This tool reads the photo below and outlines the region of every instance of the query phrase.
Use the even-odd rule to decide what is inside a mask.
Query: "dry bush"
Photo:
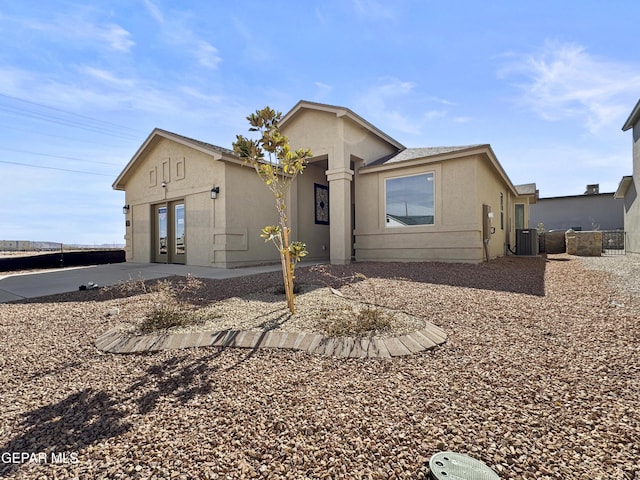
[[[128,297],[148,293],[149,290],[143,277],[140,274],[136,279],[130,276],[128,280],[119,282],[115,285],[106,288],[105,292],[110,294],[114,298]]]
[[[323,321],[319,324],[329,336],[374,336],[391,330],[393,317],[389,314],[381,310],[370,305],[366,305],[361,308],[353,307],[349,310],[331,314]]]
[[[132,294],[145,293],[149,295],[149,310],[145,315],[142,321],[137,327],[137,331],[142,334],[146,334],[163,330],[167,330],[173,327],[183,327],[200,323],[204,320],[192,302],[199,300],[196,295],[203,285],[201,281],[187,274],[185,278],[159,280],[152,287],[147,287],[143,280],[130,280],[121,284],[119,288],[121,292],[127,291]]]

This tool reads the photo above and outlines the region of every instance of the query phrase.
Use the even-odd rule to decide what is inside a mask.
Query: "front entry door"
[[[153,239],[152,243],[153,247],[153,252],[152,261],[160,263],[169,263],[186,264],[186,237],[185,208],[184,200],[177,200],[162,204],[154,205],[153,209],[154,223]]]

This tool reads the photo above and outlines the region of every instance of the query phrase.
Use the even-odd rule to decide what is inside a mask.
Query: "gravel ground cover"
[[[381,478],[428,478],[427,459],[441,449],[465,453],[486,463],[505,479],[640,479],[640,296],[622,288],[603,257],[595,270],[591,262],[563,255],[543,259],[507,258],[480,265],[367,263],[321,269],[299,269],[297,278],[304,283],[328,283],[349,298],[360,299],[370,294],[370,283],[352,278],[359,271],[375,283],[375,304],[426,318],[449,333],[446,345],[420,354],[388,360],[335,359],[281,350],[187,349],[144,355],[103,355],[92,346],[96,337],[119,322],[111,312],[137,300],[123,292],[90,291],[0,306],[0,478]],[[205,283],[201,302],[212,302],[251,293],[279,280],[277,273]]]
[[[259,291],[210,303],[206,299],[212,289],[216,289],[215,283],[191,279],[186,281],[174,276],[171,289],[178,292],[185,283],[195,285],[187,295],[168,294],[166,288],[159,289],[151,287],[153,293],[149,295],[137,295],[135,299],[113,309],[111,313],[120,323],[117,328],[123,333],[137,335],[148,333],[149,326],[156,327],[159,322],[144,322],[150,309],[165,315],[161,318],[179,316],[178,325],[160,329],[163,333],[216,332],[231,330],[301,332],[331,336],[336,333],[344,335],[356,333],[375,338],[396,336],[417,331],[426,327],[428,323],[423,317],[370,304],[376,299],[371,295],[357,295],[353,298],[344,297],[340,291],[324,285],[312,284],[300,284],[295,299],[295,315],[291,316],[282,286],[269,287]],[[376,280],[365,279],[369,288],[373,291]],[[366,327],[366,332],[355,325],[358,321]]]

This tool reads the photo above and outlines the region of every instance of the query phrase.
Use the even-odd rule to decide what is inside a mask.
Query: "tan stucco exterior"
[[[514,238],[514,205],[524,203],[528,223],[528,203],[535,197],[519,195],[488,145],[448,148],[398,157],[410,150],[348,109],[301,101],[283,119],[280,126],[294,148],[310,148],[314,155],[303,174],[293,184],[287,204],[293,239],[304,241],[309,252],[307,259],[342,264],[355,260],[406,261],[434,260],[464,262],[482,262],[488,249],[490,258],[505,255]],[[273,198],[250,167],[245,166],[229,150],[156,129],[139,149],[113,185],[115,189],[125,190],[128,205],[126,237],[127,260],[139,262],[165,261],[226,268],[279,261],[275,247],[258,236],[262,228],[277,221]],[[433,181],[433,224],[389,228],[385,209],[386,179],[429,173]],[[167,217],[172,222],[172,207],[184,205],[184,255],[159,256],[158,226],[159,206],[169,205]],[[316,219],[315,191],[324,187],[329,191],[329,225]],[[483,212],[488,205],[493,213],[492,233],[488,234]],[[219,186],[218,198],[212,199],[211,189]],[[490,237],[486,250],[483,236]]]
[[[326,177],[331,194],[330,209],[331,226],[330,231],[330,259],[332,264],[349,264],[353,255],[353,218],[354,188],[353,184],[354,166],[358,161],[377,159],[403,148],[401,144],[385,134],[348,109],[307,102],[299,102],[281,121],[281,130],[289,138],[292,148],[310,148],[317,159],[326,160]]]
[[[489,146],[480,146],[466,152],[433,156],[395,164],[360,168],[357,176],[356,217],[356,260],[482,262],[486,257],[483,239],[483,205],[488,205],[494,216],[490,225],[496,230],[490,234],[487,246],[490,258],[506,255],[506,248],[514,237],[513,210],[515,203],[523,203],[528,206],[529,198],[518,196],[515,188],[508,179],[500,175],[499,168]],[[400,228],[388,228],[385,219],[385,184],[387,179],[414,175],[431,172],[434,177],[434,221],[433,225],[408,226]],[[499,209],[502,192],[503,210]]]
[[[191,144],[183,138],[160,130],[156,129],[113,186],[125,190],[125,200],[130,209],[127,215],[126,240],[127,261],[144,262],[154,262],[154,240],[156,233],[154,223],[154,206],[183,200],[185,205],[186,251],[185,263],[193,265],[229,267],[268,262],[273,261],[273,246],[266,245],[259,236],[262,226],[276,223],[277,218],[272,204],[273,200],[252,169],[244,166],[229,153],[199,147],[197,143]],[[221,188],[217,199],[211,199],[211,190],[215,185]]]
[[[631,253],[640,254],[640,200],[638,196],[640,192],[640,101],[638,101],[622,129],[624,131],[632,130],[632,175],[623,177],[615,194],[615,198],[623,199],[624,205],[624,228],[626,233],[625,246],[626,252]]]

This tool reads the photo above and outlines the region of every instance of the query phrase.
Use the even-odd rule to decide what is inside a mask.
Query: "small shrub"
[[[392,321],[393,317],[389,314],[369,305],[359,309],[355,308],[332,315],[322,322],[321,326],[329,336],[373,336],[377,334],[386,332],[392,330]]]
[[[177,281],[175,284],[168,280],[158,281],[153,289],[151,302],[154,303],[150,311],[145,317],[138,327],[138,331],[143,334],[146,334],[161,330],[165,330],[175,327],[182,327],[192,325],[198,323],[202,320],[195,309],[186,300],[202,286],[202,282],[188,275],[185,281]]]
[[[127,281],[120,281],[115,285],[108,287],[105,291],[109,293],[114,297],[126,297],[148,293],[148,289],[144,279],[140,274],[137,278],[132,278],[131,275]]]
[[[173,327],[180,327],[190,325],[194,323],[191,317],[193,312],[186,311],[177,305],[159,304],[153,311],[148,314],[140,325],[138,329],[141,334],[146,334],[162,330],[167,330]]]
[[[284,285],[280,285],[275,288],[274,293],[276,295],[286,295],[286,291],[285,290]],[[294,282],[293,288],[293,292],[294,294],[298,294],[301,290],[301,285],[297,283]]]

